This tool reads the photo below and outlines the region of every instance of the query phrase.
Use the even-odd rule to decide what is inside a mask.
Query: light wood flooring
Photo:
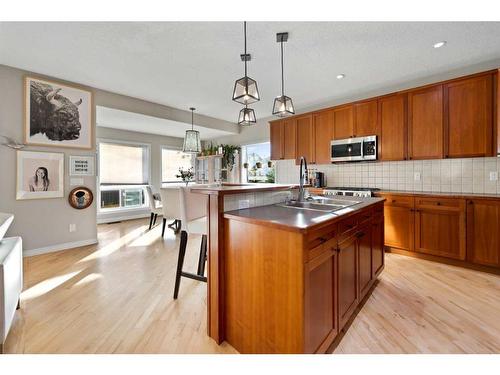
[[[159,225],[151,231],[147,230],[147,220],[135,220],[117,224],[99,225],[99,245],[25,258],[25,289],[22,295],[22,308],[16,314],[15,322],[5,345],[6,353],[236,353],[228,343],[219,346],[206,336],[206,284],[183,278],[178,301],[173,301],[172,295],[179,240],[168,229],[164,240]],[[378,284],[336,349],[334,353],[500,353],[500,277],[488,274],[393,254],[386,254],[386,266]],[[185,268],[195,270],[200,240],[200,236],[193,236],[189,242]]]

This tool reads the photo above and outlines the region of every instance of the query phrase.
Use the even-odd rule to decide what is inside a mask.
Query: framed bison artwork
[[[93,102],[92,92],[75,86],[35,78],[27,76],[25,80],[25,143],[32,145],[91,149],[93,144],[92,140]]]

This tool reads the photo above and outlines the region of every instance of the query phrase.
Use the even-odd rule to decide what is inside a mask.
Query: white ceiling
[[[183,138],[187,129],[191,129],[191,124],[154,117],[100,106],[96,106],[96,121],[98,126],[138,132],[155,134],[174,137]],[[194,125],[194,129],[199,131],[201,140],[208,140],[233,134],[228,132],[216,129]],[[196,114],[194,123],[196,123]]]
[[[171,22],[153,23],[136,22],[132,23],[0,23],[0,63],[183,109],[194,106],[198,113],[235,122],[241,106],[231,101],[231,97],[234,81],[243,75],[243,65],[238,54],[243,52],[242,23],[206,22]],[[291,34],[285,48],[286,94],[292,97],[297,111],[330,101],[353,96],[484,62],[500,59],[500,23],[472,23],[450,22],[421,23],[339,22],[249,22],[248,27],[248,49],[254,58],[249,65],[249,75],[258,82],[262,100],[254,105],[258,118],[270,117],[273,99],[280,91],[279,45],[275,41],[275,33],[287,31]],[[431,45],[440,40],[448,40],[447,47],[435,50]],[[335,78],[338,73],[346,73],[346,78],[340,81]]]

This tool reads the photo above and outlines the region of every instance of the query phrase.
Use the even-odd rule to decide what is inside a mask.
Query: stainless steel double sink
[[[276,205],[278,206],[297,209],[302,210],[306,210],[326,212],[332,212],[336,211],[352,206],[359,204],[361,201],[348,200],[340,199],[334,199],[319,197],[310,197],[308,200],[301,202],[293,200],[278,204]]]

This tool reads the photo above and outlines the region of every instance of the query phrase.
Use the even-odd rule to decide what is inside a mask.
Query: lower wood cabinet
[[[380,274],[384,267],[385,262],[384,261],[384,215],[375,215],[373,219],[372,228],[372,279],[374,279]]]
[[[372,232],[371,223],[361,228],[360,229],[357,235],[358,247],[358,271],[359,275],[358,279],[359,293],[359,298],[362,299],[366,294],[371,286],[371,282],[373,278],[372,265]]]
[[[305,338],[305,353],[313,353],[324,343],[326,343],[327,348],[338,332],[336,295],[337,285],[337,255],[336,248],[331,248],[326,251],[306,264],[305,281],[306,299],[305,311],[307,326]]]
[[[338,248],[338,261],[339,265],[338,270],[338,299],[339,321],[339,327],[342,328],[349,319],[357,305],[359,296],[358,289],[358,250],[358,238],[354,235],[339,243]]]
[[[487,266],[500,267],[500,200],[473,199],[467,201],[467,260],[473,263]]]
[[[389,248],[405,250],[416,255],[421,254],[432,260],[447,259],[458,261],[453,263],[467,267],[480,266],[478,269],[495,272],[492,267],[500,269],[500,199],[478,198],[472,199],[425,195],[400,194],[394,195],[382,193],[377,195],[387,198],[384,204],[384,214],[385,218],[384,229],[385,234],[384,245]],[[379,264],[376,247],[377,240],[376,233],[381,231],[373,231],[372,236],[372,269],[376,270]],[[377,224],[375,219],[373,227]]]
[[[465,201],[461,199],[431,198],[415,198],[415,251],[428,254],[461,260],[465,260],[466,244],[465,209]]]
[[[411,251],[414,247],[414,217],[413,206],[414,204],[413,197],[401,196],[384,195],[386,199],[384,207],[385,229],[384,227],[385,244],[386,246]]]

